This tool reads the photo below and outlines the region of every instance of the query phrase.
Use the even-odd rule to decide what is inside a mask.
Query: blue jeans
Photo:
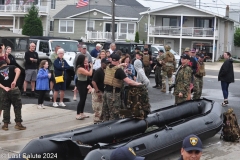
[[[230,83],[221,81],[221,85],[224,99],[228,99],[228,88]]]

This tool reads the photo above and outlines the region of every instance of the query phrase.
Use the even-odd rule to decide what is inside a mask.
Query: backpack
[[[129,86],[129,88],[127,98],[127,109],[121,110],[119,111],[120,115],[121,116],[128,117],[132,117],[140,119],[142,119],[146,118],[149,113],[150,113],[150,109],[151,105],[150,106],[149,99],[148,90],[146,86],[144,85],[140,85],[138,86]]]
[[[223,126],[221,136],[220,138],[226,141],[231,142],[239,142],[240,134],[240,130],[235,113],[234,113],[232,108],[228,109],[224,114],[223,112]]]

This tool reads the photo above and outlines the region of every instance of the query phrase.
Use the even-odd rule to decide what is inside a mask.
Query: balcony
[[[6,5],[0,5],[0,12],[19,12],[21,13],[28,12],[28,9],[33,5],[21,5],[13,4],[10,4]],[[40,13],[46,13],[48,12],[47,7],[48,6],[43,6],[35,5],[39,10]]]
[[[101,40],[105,41],[103,40],[111,40],[112,38],[112,34],[111,32],[107,32],[93,31],[88,31],[87,34],[87,40],[92,40],[94,41]],[[116,32],[115,35],[115,39],[118,40],[123,41],[130,40],[134,40],[135,38],[135,34],[133,33],[122,33]]]
[[[182,30],[182,36],[181,33],[181,27],[163,26],[152,26],[148,29],[150,29],[149,34],[151,36],[159,36],[157,35],[164,36],[178,36],[195,37],[213,37],[214,35],[214,33],[213,28],[209,28],[193,27],[183,27]],[[215,32],[217,33],[217,31]],[[217,38],[217,34],[216,35]]]

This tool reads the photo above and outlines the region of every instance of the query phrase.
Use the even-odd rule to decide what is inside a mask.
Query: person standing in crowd
[[[88,116],[83,113],[84,111],[85,104],[88,92],[89,83],[88,78],[90,75],[91,77],[93,72],[93,68],[92,63],[89,63],[89,61],[87,57],[86,56],[82,54],[83,55],[79,55],[77,60],[75,68],[76,68],[76,73],[78,78],[77,87],[77,88],[79,92],[80,100],[77,107],[77,112],[76,119],[78,120],[82,120],[85,118],[89,118],[89,116]],[[88,68],[89,64],[90,66],[90,71]]]
[[[116,44],[115,43],[111,43],[110,46],[110,48],[109,51],[111,55],[116,49]]]
[[[97,45],[96,43],[96,48],[91,51],[90,55],[95,58],[97,58],[100,52],[102,45],[98,43]]]
[[[10,64],[10,60],[8,56],[8,53],[5,52],[5,45],[2,43],[0,43],[0,60],[2,60],[6,61],[7,64]]]
[[[36,90],[40,91],[39,92],[38,100],[38,104],[37,108],[40,109],[45,109],[44,104],[43,105],[45,95],[48,90],[49,92],[49,80],[51,77],[51,73],[49,73],[48,68],[49,65],[47,60],[42,60],[40,63],[39,70],[37,76],[36,86]]]
[[[149,78],[151,71],[151,66],[150,66],[152,63],[152,58],[150,54],[149,56],[148,48],[144,48],[143,57],[144,70],[147,77]]]
[[[154,88],[161,89],[162,87],[162,77],[161,73],[162,67],[161,69],[162,65],[161,63],[160,65],[160,60],[161,56],[165,53],[164,52],[163,50],[159,50],[158,54],[159,52],[159,54],[156,58],[156,65],[154,66],[155,72],[155,81],[156,85],[152,87]]]
[[[204,77],[206,73],[205,69],[204,58],[204,54],[201,54],[199,57],[197,62],[198,68],[194,78],[194,84],[193,93],[194,91],[193,96],[193,100],[197,99],[201,99],[200,98],[202,94],[203,82],[203,75]]]
[[[104,78],[105,74],[104,71],[109,63],[108,59],[104,58],[102,59],[101,60],[101,67],[96,70],[93,76],[92,83],[94,90],[92,90],[92,106],[94,113],[94,119],[93,117],[94,123],[96,123],[102,121],[102,113],[103,101],[104,83]]]
[[[66,70],[70,68],[69,64],[63,58],[65,50],[61,48],[59,48],[57,53],[58,57],[54,62],[54,76],[55,78],[59,76],[63,76],[63,78],[64,82],[59,82],[58,84],[55,80],[54,89],[54,94],[53,101],[54,99],[53,106],[54,107],[59,107],[57,106],[65,107],[67,106],[63,103],[64,93],[66,89]],[[58,94],[58,93],[60,90],[60,101],[58,105],[56,101],[57,100]]]
[[[192,74],[192,70],[189,66],[188,64],[190,59],[190,56],[186,54],[183,54],[181,57],[181,65],[176,74],[175,81],[175,86],[174,93],[173,93],[175,96],[175,104],[177,104],[183,102],[187,100],[188,93],[190,86]]]
[[[24,56],[25,62],[25,74],[26,74],[24,83],[23,92],[22,96],[26,96],[26,91],[28,83],[29,82],[31,82],[31,96],[34,97],[35,97],[35,85],[37,74],[38,65],[39,59],[38,54],[35,50],[36,45],[34,43],[30,43],[30,47],[29,51],[25,52],[25,58]]]
[[[94,70],[96,70],[101,67],[101,60],[106,58],[106,54],[105,50],[102,50],[98,56],[98,57],[95,61],[93,67]]]
[[[160,62],[158,63],[162,64],[162,73],[161,71],[162,77],[162,87],[161,92],[167,93],[165,92],[169,89],[167,89],[167,83],[169,88],[170,87],[172,83],[172,76],[174,71],[176,67],[176,61],[174,55],[170,52],[171,48],[169,45],[166,45],[164,46],[166,53],[162,54],[161,58],[160,56]]]
[[[128,78],[121,67],[119,65],[120,56],[117,54],[112,54],[111,57],[112,57],[112,61],[110,65],[106,68],[104,81],[105,87],[104,92],[103,111],[102,110],[103,120],[106,121],[111,120],[119,118],[119,110],[121,107],[121,100],[120,93],[121,89],[123,86],[123,81],[127,83],[128,85],[132,85],[134,86],[139,85],[142,83],[138,83]]]
[[[225,60],[223,64],[220,69],[218,76],[218,81],[221,81],[221,85],[222,91],[223,92],[224,102],[223,101],[222,106],[225,106],[229,104],[228,99],[229,90],[228,92],[229,84],[234,82],[234,80],[235,82],[234,77],[233,60],[230,53],[229,52],[225,52],[223,55],[223,56]]]
[[[22,106],[21,97],[21,93],[18,87],[16,87],[16,85],[17,79],[18,79],[21,72],[20,69],[12,65],[7,65],[6,61],[1,60],[0,63],[0,91],[2,94],[1,101],[0,110],[4,110],[3,115],[3,120],[4,124],[2,127],[3,130],[7,131],[8,129],[8,125],[10,121],[10,108],[12,104],[14,108],[15,118],[15,123],[16,121],[15,129],[24,130],[26,129],[26,127],[22,125],[22,119],[21,110]]]
[[[145,74],[144,71],[142,67],[142,63],[141,61],[137,59],[136,61],[135,59],[134,66],[134,67],[137,73],[137,76],[136,81],[145,85],[148,87],[150,83],[150,81]]]
[[[152,52],[150,50],[148,45],[146,43],[144,46],[144,50],[145,48],[148,49],[148,53],[151,57],[152,56]]]
[[[112,152],[112,153],[110,157],[110,160],[143,160],[146,158],[142,157],[136,156],[136,154],[133,149],[125,146],[117,148]]]
[[[110,54],[111,55],[109,50],[106,50],[106,58],[110,58]]]
[[[6,54],[8,57],[10,61],[11,62],[7,65],[12,65],[16,66],[17,65],[15,57],[11,54],[11,47],[7,46],[6,49]]]
[[[53,52],[50,56],[50,59],[52,63],[52,64],[49,69],[51,74],[50,83],[50,90],[49,95],[52,96],[53,94],[53,89],[55,80],[54,73],[54,65],[53,65],[55,60],[57,59],[58,55],[57,56],[58,49],[62,48],[58,45],[55,47],[55,49],[54,54]]]
[[[182,144],[181,153],[181,157],[177,160],[200,160],[200,159],[202,155],[202,144],[201,140],[198,136],[194,135],[190,135],[186,137],[185,137]]]
[[[193,57],[197,62],[198,60],[196,56],[196,50],[195,49],[191,49],[191,57]]]

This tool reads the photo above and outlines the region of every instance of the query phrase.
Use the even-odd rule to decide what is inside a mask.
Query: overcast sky
[[[200,0],[201,6],[201,8],[206,10],[214,12],[218,14],[225,15],[225,11],[226,5],[230,5],[230,3],[240,3],[240,0]],[[163,6],[173,5],[174,3],[178,3],[178,0],[137,0],[144,5],[153,9],[158,8],[165,7]],[[234,10],[235,11],[237,7],[238,8],[240,9],[240,6],[237,6],[235,5],[236,8],[233,8]],[[197,0],[197,5],[199,4],[199,0]],[[154,1],[161,1],[159,2],[152,2]],[[190,1],[192,0],[187,0]]]

